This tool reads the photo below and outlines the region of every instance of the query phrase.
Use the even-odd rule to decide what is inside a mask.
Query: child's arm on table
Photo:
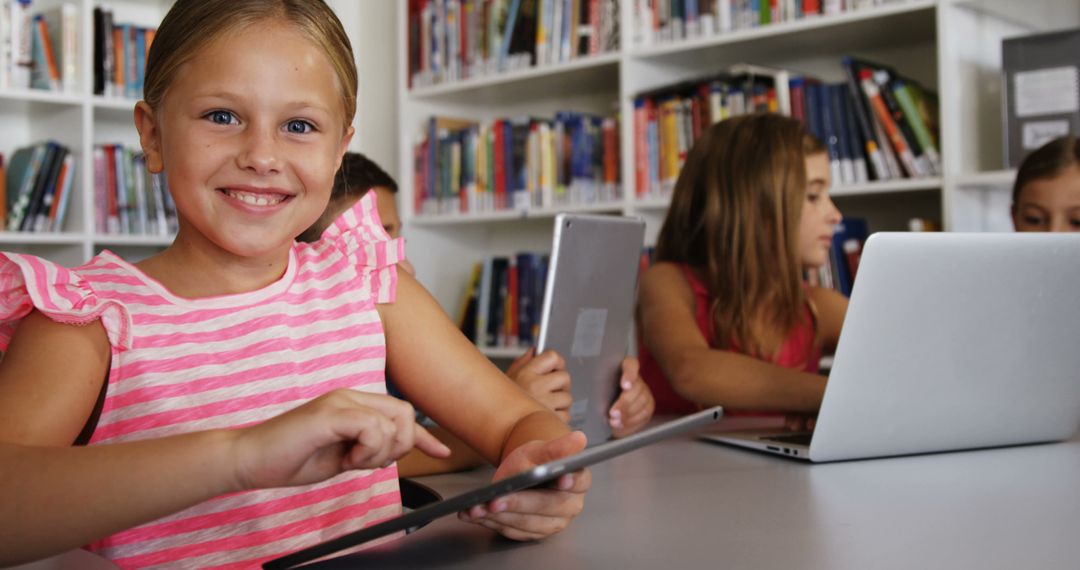
[[[558,417],[511,382],[463,336],[430,295],[409,275],[398,271],[397,299],[395,303],[378,306],[387,337],[387,356],[390,373],[406,398],[492,463],[499,465],[495,477],[502,478],[556,458],[576,453],[585,446],[582,434],[569,435],[570,430]],[[513,539],[534,539],[560,531],[581,509],[592,478],[586,470],[560,479],[558,489],[530,490],[514,494],[470,510],[468,517]]]
[[[639,293],[639,324],[643,340],[677,393],[688,400],[707,406],[720,405],[733,410],[769,410],[814,413],[820,406],[826,383],[824,376],[789,369],[731,351],[715,349],[709,346],[696,324],[694,294],[678,267],[669,263],[659,263],[648,270],[642,278]]]
[[[216,496],[245,490],[316,483],[350,469],[380,468],[415,446],[428,453],[442,456],[450,451],[414,422],[412,406],[392,397],[341,389],[332,392],[267,421],[244,429],[205,431],[135,442],[84,447],[42,447],[0,443],[0,502],[8,507],[0,521],[0,565],[21,563],[81,546],[101,537],[180,510]]]

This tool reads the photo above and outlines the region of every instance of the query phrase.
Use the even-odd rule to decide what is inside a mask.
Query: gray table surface
[[[594,482],[583,512],[565,532],[536,543],[516,543],[496,537],[489,531],[448,516],[389,544],[317,564],[316,568],[513,568],[517,569],[670,568],[745,568],[862,569],[961,568],[995,569],[1080,567],[1080,437],[1062,443],[814,465],[683,437],[659,443],[593,467]],[[490,469],[418,479],[448,497],[487,482]]]

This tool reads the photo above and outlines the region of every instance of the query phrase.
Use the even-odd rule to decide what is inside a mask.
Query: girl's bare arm
[[[706,341],[695,320],[695,298],[688,282],[677,266],[660,262],[643,275],[639,289],[638,315],[641,337],[677,393],[688,400],[707,406],[720,405],[733,410],[770,410],[790,412],[816,412],[820,405],[826,382],[823,376],[789,369],[734,352],[714,349]]]

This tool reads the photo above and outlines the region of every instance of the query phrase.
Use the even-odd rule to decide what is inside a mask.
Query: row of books
[[[621,195],[619,152],[619,125],[616,117],[604,117],[561,111],[552,120],[524,117],[481,122],[434,117],[429,120],[419,141],[414,147],[414,211],[420,214],[475,213],[615,202]]]
[[[74,92],[78,90],[78,45],[79,40],[78,23],[78,9],[74,3],[49,3],[47,8],[40,9],[30,0],[0,0],[0,88],[27,89]]]
[[[174,235],[178,226],[175,206],[163,175],[150,173],[147,169],[143,155],[138,151],[116,144],[96,145],[93,152],[95,229],[99,234],[124,235],[163,236]]]
[[[410,86],[425,86],[521,69],[536,65],[553,64],[619,49],[619,0],[409,0],[408,15]]]
[[[68,148],[54,141],[47,141],[27,147],[17,149],[6,162],[0,156],[0,230],[27,232],[58,232],[62,230],[73,192],[76,187],[76,160]]]
[[[93,67],[94,82],[93,93],[99,95],[137,99],[142,97],[146,60],[152,43],[156,33],[156,29],[125,23],[114,22],[113,10],[105,4],[94,8],[93,18],[94,22]]]
[[[848,11],[870,8],[880,5],[901,3],[907,0],[634,0],[634,32],[636,44],[644,46],[674,42],[785,22],[791,22],[823,15],[834,15]]]
[[[639,196],[666,196],[671,192],[688,151],[704,129],[728,117],[757,112],[776,112],[799,119],[827,148],[834,185],[862,184],[869,181],[936,176],[942,174],[938,141],[937,96],[887,66],[846,57],[841,62],[847,79],[842,83],[829,84],[793,72],[745,64],[733,65],[727,72],[666,87],[636,96],[634,104],[635,188]]]
[[[548,255],[536,253],[519,253],[515,255],[489,257],[474,266],[458,316],[458,324],[465,335],[477,345],[483,347],[526,347],[533,346],[538,335],[548,264]]]
[[[815,268],[807,268],[804,273],[806,284],[834,289],[846,296],[850,296],[855,282],[864,246],[869,235],[866,219],[855,217],[846,217],[835,227],[829,256],[825,265]],[[908,222],[908,230],[912,232],[941,231],[941,225],[937,221],[925,218],[911,218]]]

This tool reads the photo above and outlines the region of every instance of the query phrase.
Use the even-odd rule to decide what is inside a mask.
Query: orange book
[[[69,170],[70,160],[66,158],[62,164],[56,181],[54,194],[48,215],[50,225],[55,222],[62,196],[64,187],[66,183],[66,178],[70,175]]]
[[[53,49],[51,40],[47,25],[43,18],[37,18],[36,22],[47,64],[49,80],[53,90],[60,90],[60,74],[59,69]]]
[[[148,60],[151,45],[156,34],[156,29],[149,28],[145,30],[145,55]]]
[[[126,73],[125,66],[126,62],[124,44],[123,28],[119,26],[115,26],[112,31],[113,35],[114,68],[113,81],[114,87],[118,96],[122,96],[124,91]]]

